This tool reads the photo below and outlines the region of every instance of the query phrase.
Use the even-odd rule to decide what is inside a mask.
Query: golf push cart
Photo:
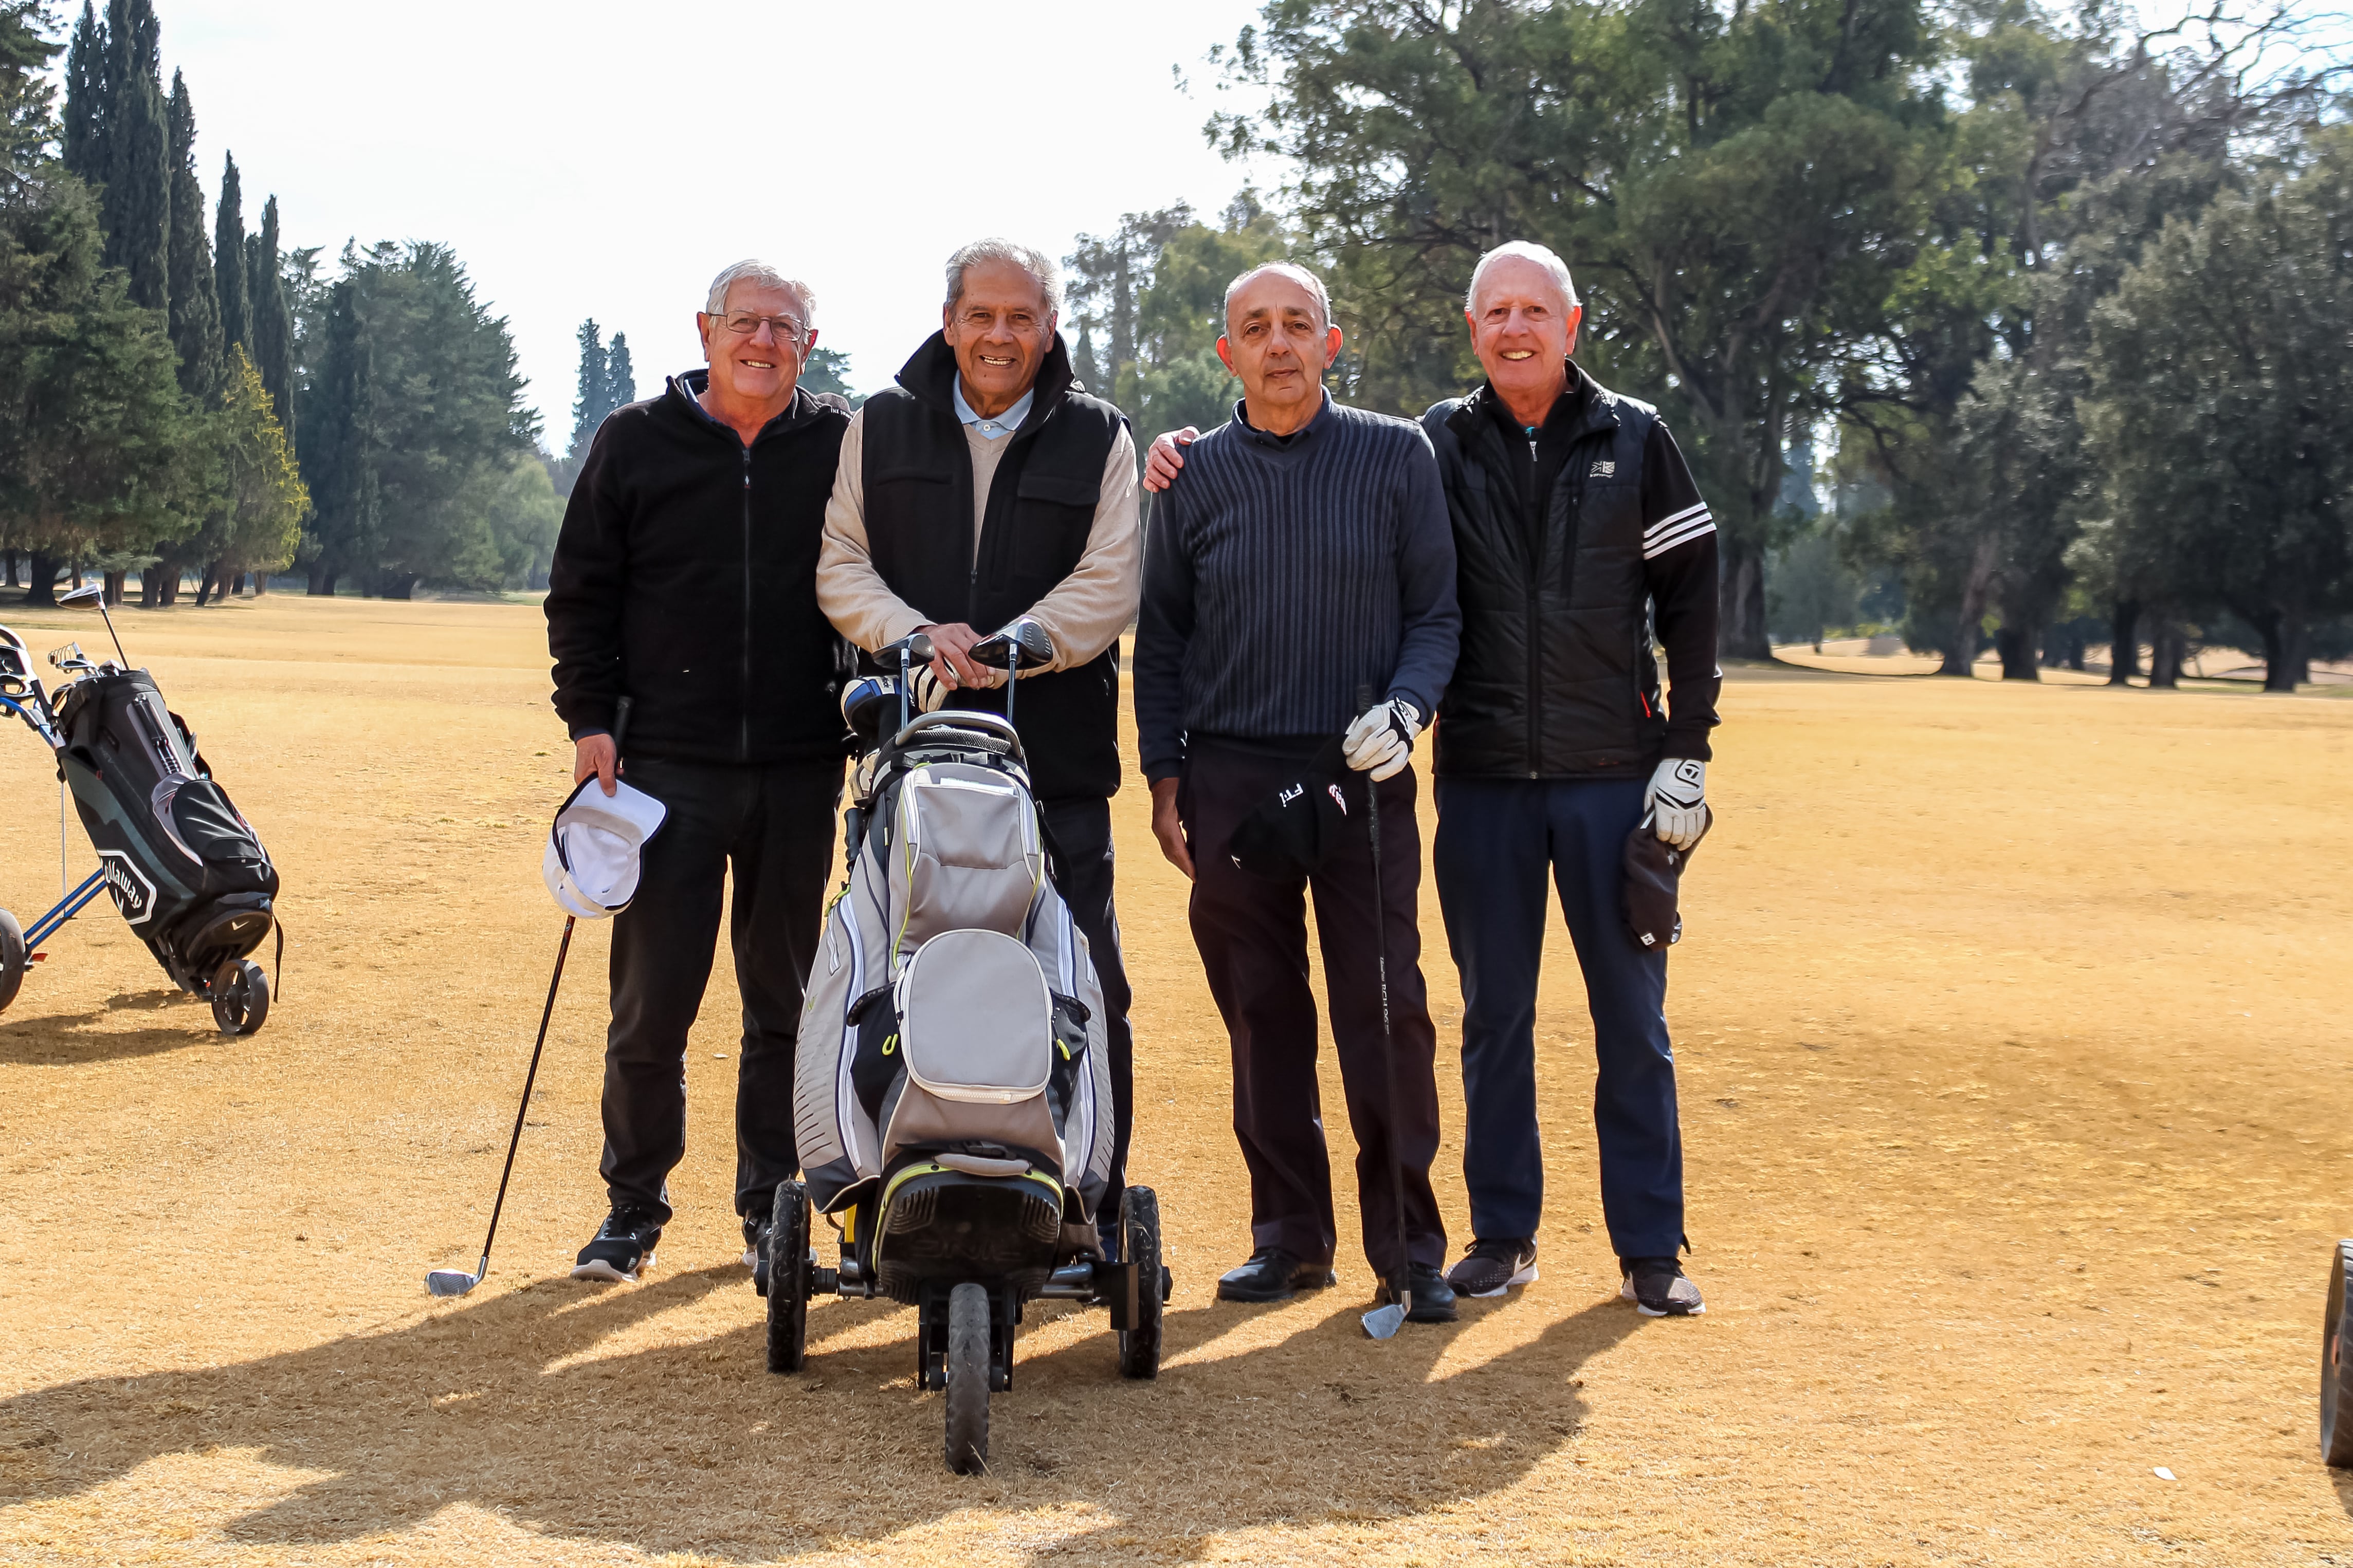
[[[280,879],[258,837],[211,774],[184,721],[169,709],[148,671],[130,668],[98,584],[60,595],[61,606],[100,609],[117,649],[118,660],[92,659],[72,642],[47,656],[64,681],[52,690],[35,674],[26,644],[13,631],[0,626],[0,709],[20,719],[50,749],[99,858],[99,867],[27,929],[0,910],[0,1009],[13,1002],[40,946],[104,890],[176,986],[210,1003],[218,1027],[230,1036],[252,1035],[268,1017],[269,980],[248,956],[277,929],[273,903]]]
[[[1030,1299],[1064,1299],[1108,1307],[1123,1377],[1155,1378],[1168,1289],[1156,1196],[1146,1187],[1126,1187],[1106,1249],[1099,1247],[1097,1208],[1109,1185],[1113,1118],[1101,988],[1089,952],[1052,879],[1048,844],[1011,713],[1019,668],[1052,658],[1045,631],[1026,617],[973,647],[973,661],[1008,671],[1005,715],[965,709],[911,713],[915,671],[933,656],[923,633],[883,652],[898,676],[852,681],[843,709],[862,752],[845,822],[849,876],[828,915],[803,1016],[795,1100],[805,1179],[780,1184],[755,1284],[766,1297],[768,1368],[788,1373],[803,1366],[808,1303],[818,1295],[889,1299],[918,1309],[918,1387],[944,1390],[946,1464],[960,1474],[987,1468],[989,1394],[1011,1388],[1016,1329]],[[811,1234],[818,1212],[840,1232],[838,1261],[821,1262]]]

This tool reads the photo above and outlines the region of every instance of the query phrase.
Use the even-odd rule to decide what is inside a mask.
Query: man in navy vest
[[[1078,384],[1058,330],[1060,281],[1053,262],[1030,247],[989,238],[963,247],[947,262],[942,327],[850,420],[827,519],[817,589],[823,610],[849,642],[871,653],[921,629],[935,647],[934,677],[952,692],[947,705],[1002,710],[1001,673],[965,658],[975,643],[1026,614],[1046,628],[1055,654],[1046,666],[1023,668],[1016,719],[1042,812],[1061,859],[1061,890],[1088,942],[1103,988],[1116,1130],[1111,1183],[1099,1219],[1107,1248],[1113,1245],[1133,1122],[1131,994],[1118,943],[1109,799],[1119,784],[1117,637],[1134,617],[1142,568],[1134,450],[1124,415]]]

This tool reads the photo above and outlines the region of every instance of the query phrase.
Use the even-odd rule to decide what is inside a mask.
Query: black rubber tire
[[[10,912],[0,909],[0,1010],[5,1010],[17,995],[29,964],[28,953],[19,923]]]
[[[945,1459],[949,1470],[960,1474],[983,1474],[987,1468],[992,1346],[989,1294],[982,1285],[967,1282],[955,1286],[949,1297],[947,1352],[945,1369]]]
[[[809,1259],[810,1209],[804,1186],[797,1180],[780,1184],[774,1197],[773,1224],[766,1241],[768,1278],[766,1299],[766,1363],[770,1373],[797,1373],[804,1365],[810,1277]]]
[[[1148,1187],[1128,1186],[1122,1196],[1121,1228],[1125,1258],[1134,1265],[1137,1280],[1135,1325],[1118,1333],[1118,1360],[1121,1375],[1133,1380],[1155,1380],[1161,1354],[1164,1304],[1160,1218],[1155,1192]]]
[[[2332,1467],[2353,1468],[2353,1311],[2348,1311],[2348,1290],[2353,1288],[2353,1240],[2339,1241],[2332,1264],[2324,1329],[2320,1403],[2320,1443],[2325,1462]]]
[[[270,1000],[269,979],[259,964],[249,960],[235,960],[224,964],[212,980],[209,989],[214,1016],[223,1033],[232,1037],[249,1037],[259,1030],[268,1016]]]

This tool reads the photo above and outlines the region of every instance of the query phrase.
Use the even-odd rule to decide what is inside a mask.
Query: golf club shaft
[[[512,1136],[482,1253],[479,1274],[486,1275],[489,1258],[524,1125],[528,1107],[576,919],[567,914],[553,974]]]
[[[118,633],[113,625],[102,594],[98,605],[111,638],[115,642],[122,668],[130,668],[127,657]]]
[[[1377,795],[1378,784],[1367,772],[1367,819],[1371,860],[1377,981],[1384,1042],[1388,1121],[1385,1132],[1392,1201],[1395,1211],[1398,1256],[1391,1289],[1396,1301],[1411,1311],[1409,1244],[1405,1210],[1401,1152],[1398,1147],[1398,1075],[1386,964],[1387,937],[1380,819]],[[1359,689],[1359,711],[1371,710],[1371,692],[1369,688]]]

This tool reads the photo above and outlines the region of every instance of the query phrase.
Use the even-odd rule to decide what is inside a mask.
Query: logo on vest
[[[1347,805],[1342,791],[1336,784],[1328,784],[1327,791],[1345,816],[1347,812]]]
[[[1614,477],[1617,466],[1614,460],[1600,460],[1593,463],[1589,471],[1588,478],[1608,478]]]
[[[125,921],[134,926],[143,923],[154,913],[156,890],[153,882],[121,851],[110,849],[100,852],[104,884]]]
[[[1280,789],[1278,793],[1278,805],[1286,807],[1303,795],[1304,784],[1295,784]]]

